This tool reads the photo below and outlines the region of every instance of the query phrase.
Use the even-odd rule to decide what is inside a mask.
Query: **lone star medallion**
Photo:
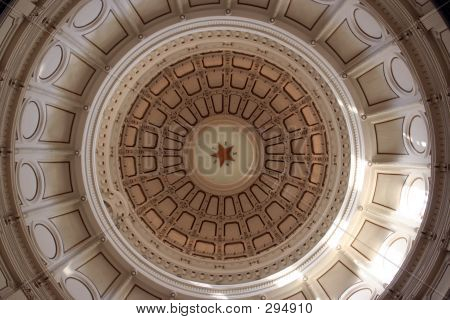
[[[216,158],[219,160],[220,166],[221,168],[225,162],[226,161],[234,161],[234,159],[231,154],[233,147],[233,146],[228,147],[224,147],[223,145],[219,143],[218,146],[218,152],[211,154],[211,156]]]

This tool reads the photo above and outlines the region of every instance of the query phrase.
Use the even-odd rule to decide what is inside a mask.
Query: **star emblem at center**
[[[224,147],[223,145],[219,143],[218,146],[218,151],[210,156],[217,158],[221,167],[228,161],[232,161],[236,160],[232,157],[232,152],[233,146],[228,147]]]

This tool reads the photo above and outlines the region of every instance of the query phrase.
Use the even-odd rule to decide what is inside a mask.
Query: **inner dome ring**
[[[183,150],[185,163],[192,180],[202,189],[210,190],[213,194],[228,195],[236,194],[247,188],[259,176],[263,162],[261,137],[247,122],[238,117],[230,115],[218,115],[207,117],[198,124],[189,135]]]
[[[104,206],[102,202],[101,201],[99,205],[103,208],[103,212],[107,212],[107,210]],[[184,281],[178,278],[177,278],[175,282],[178,283],[182,282]],[[112,196],[111,196],[106,200],[113,202]],[[354,143],[351,141],[350,140],[350,144],[353,148],[354,147]],[[345,205],[343,210],[344,210],[348,209],[348,205]],[[123,242],[122,244],[118,246],[123,248],[121,249],[124,249],[123,244],[124,246]],[[300,261],[297,261],[296,265],[300,265],[301,264]],[[125,210],[126,204],[125,206],[122,202],[122,206]],[[105,215],[105,218],[101,218],[108,220]],[[120,236],[117,238],[115,239],[120,239]],[[138,257],[137,260],[142,259]],[[340,215],[341,217],[342,215],[342,211]],[[348,198],[347,196],[347,202],[349,199]],[[115,236],[112,238],[116,237],[118,236]],[[100,191],[99,189],[96,190]],[[96,108],[93,109],[96,110]],[[113,111],[116,112],[116,111],[117,110]],[[125,200],[123,199],[121,199],[121,200]],[[125,248],[127,246],[126,244]],[[144,269],[146,269],[145,266]],[[158,275],[161,276],[161,275],[162,274]],[[323,251],[323,246],[322,249]],[[152,269],[155,270],[157,269]],[[88,154],[87,152],[86,154]],[[119,198],[120,200],[120,196]],[[117,215],[119,215],[118,213]],[[128,248],[127,250],[129,250]],[[142,264],[141,266],[143,266]],[[246,286],[245,284],[244,286]],[[343,99],[344,101],[344,98]],[[145,264],[146,266],[146,263]],[[220,292],[220,289],[219,290]]]

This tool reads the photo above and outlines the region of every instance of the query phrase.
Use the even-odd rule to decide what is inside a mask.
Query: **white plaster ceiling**
[[[87,299],[247,298],[370,299],[378,297],[394,276],[413,245],[420,226],[430,190],[430,126],[416,74],[393,33],[373,9],[356,1],[271,0],[219,1],[151,1],[88,0],[67,9],[56,30],[35,52],[36,59],[29,71],[15,118],[13,191],[28,240],[46,270],[50,271],[66,298]],[[171,179],[169,166],[185,172],[182,150],[188,134],[197,124],[224,113],[244,120],[261,136],[264,164],[257,179],[235,192],[221,194],[186,177]],[[184,125],[185,134],[173,135],[175,125]],[[58,6],[50,3],[43,11],[50,15]],[[297,150],[295,140],[308,140]],[[307,167],[296,172],[295,163]]]

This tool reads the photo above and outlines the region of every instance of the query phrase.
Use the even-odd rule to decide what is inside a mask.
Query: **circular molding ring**
[[[266,290],[280,287],[280,285],[289,283],[302,276],[300,271],[304,269],[328,250],[327,241],[334,233],[341,221],[349,219],[355,211],[355,204],[363,174],[361,157],[363,150],[360,142],[361,136],[357,113],[350,95],[338,76],[324,60],[318,58],[318,54],[314,52],[301,40],[272,25],[243,18],[217,17],[210,17],[206,19],[197,19],[184,22],[155,33],[129,52],[112,70],[98,92],[88,117],[87,124],[84,134],[83,153],[83,175],[88,200],[98,223],[107,234],[110,244],[117,250],[122,252],[132,263],[135,270],[158,284],[164,283],[174,291],[187,293],[191,296],[202,297],[208,295],[234,297],[242,297],[256,295]],[[126,61],[139,61],[140,56],[145,55],[156,47],[160,47],[176,38],[196,32],[210,32],[218,29],[223,30],[234,30],[258,35],[280,44],[299,55],[312,65],[328,83],[332,90],[344,115],[350,138],[351,159],[349,185],[345,193],[345,199],[336,219],[324,237],[309,253],[289,267],[267,278],[232,286],[206,284],[188,280],[184,280],[149,264],[139,253],[126,242],[118,231],[103,201],[100,189],[96,180],[95,164],[98,160],[95,152],[96,140],[100,130],[98,121],[101,116],[107,101],[120,83],[114,75],[119,74],[125,74],[133,68]]]

